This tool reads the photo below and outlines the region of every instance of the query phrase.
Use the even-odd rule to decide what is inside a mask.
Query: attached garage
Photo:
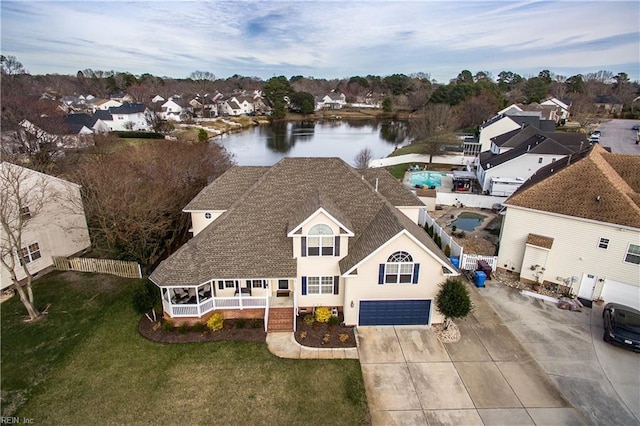
[[[359,319],[358,323],[360,326],[371,325],[429,325],[431,300],[427,299],[418,299],[416,300],[390,300],[360,301],[359,312]]]

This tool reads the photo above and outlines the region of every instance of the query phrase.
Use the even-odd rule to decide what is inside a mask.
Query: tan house
[[[6,288],[13,284],[9,267],[16,273],[18,281],[26,277],[20,262],[26,262],[29,272],[34,276],[47,272],[53,265],[53,257],[59,256],[66,257],[80,253],[90,248],[91,244],[80,193],[80,186],[62,179],[9,163],[4,162],[0,164],[0,217],[7,225],[9,233],[4,226],[0,227],[0,248],[5,266],[0,264],[0,289]],[[16,244],[11,243],[11,238],[19,235],[21,240],[21,259],[16,252]]]
[[[293,330],[295,316],[324,306],[344,315],[344,322],[349,325],[429,324],[443,321],[433,302],[441,282],[458,273],[441,251],[418,224],[425,205],[384,169],[355,170],[338,158],[285,158],[272,167],[233,167],[204,189],[183,210],[191,214],[194,238],[158,266],[149,278],[161,288],[164,315],[176,321],[202,321],[218,310],[228,317],[264,318],[269,329]]]
[[[601,298],[608,302],[618,302],[640,309],[640,156],[609,153],[597,144],[591,148],[541,169],[511,197],[506,202],[507,208],[501,235],[498,262],[500,268],[519,274],[521,280],[527,282],[539,282],[569,286],[574,293],[586,300]]]

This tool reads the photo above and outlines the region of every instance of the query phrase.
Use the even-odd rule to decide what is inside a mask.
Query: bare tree
[[[457,119],[452,108],[446,104],[429,104],[410,124],[413,139],[412,144],[421,144],[423,153],[429,155],[429,163],[431,163],[434,155],[440,153],[444,145],[455,142],[455,138],[454,131],[457,127]]]
[[[355,164],[355,168],[361,170],[369,168],[369,164],[373,158],[373,153],[369,147],[365,147],[357,154],[354,160]]]
[[[1,228],[0,249],[0,262],[2,267],[8,271],[14,286],[32,321],[36,319],[41,315],[35,306],[32,285],[33,276],[29,269],[29,263],[41,255],[38,247],[25,247],[24,238],[30,223],[42,213],[49,201],[56,197],[55,189],[48,185],[44,177],[28,169],[4,162],[0,166],[0,224]],[[20,270],[26,278],[19,278]]]
[[[571,115],[572,119],[578,122],[582,128],[586,131],[599,121],[597,107],[593,103],[592,97],[587,94],[578,94],[572,98],[571,109]]]

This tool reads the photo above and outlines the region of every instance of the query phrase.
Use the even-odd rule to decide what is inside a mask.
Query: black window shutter
[[[339,276],[334,276],[333,284],[334,283],[333,289],[333,293],[334,295],[338,295],[339,293]]]
[[[218,288],[221,290],[225,289],[224,288],[224,281],[220,280],[219,282],[218,280]]]
[[[336,236],[335,238],[334,249],[334,256],[340,256],[340,236]]]
[[[379,267],[379,277],[378,284],[382,285],[383,283],[384,285],[385,268],[385,264],[380,264]]]
[[[307,278],[308,277],[304,276],[302,278],[302,295],[307,295]]]
[[[420,264],[416,263],[415,265],[414,263],[413,276],[412,283],[415,284],[419,283],[418,282],[419,272],[419,268]]]
[[[304,257],[307,255],[307,241],[306,237],[301,237],[301,256]]]

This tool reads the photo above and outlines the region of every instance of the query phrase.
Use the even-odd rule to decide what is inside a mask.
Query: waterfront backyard
[[[266,344],[236,341],[177,344],[160,344],[145,339],[136,331],[139,318],[131,306],[131,294],[138,281],[102,275],[55,272],[35,281],[34,292],[39,307],[48,306],[48,315],[34,324],[21,323],[24,308],[16,296],[2,303],[1,315],[2,325],[2,415],[25,417],[42,424],[85,424],[89,418],[104,424],[321,424],[367,424],[369,420],[360,366],[357,360],[298,360],[280,359],[269,353]]]

